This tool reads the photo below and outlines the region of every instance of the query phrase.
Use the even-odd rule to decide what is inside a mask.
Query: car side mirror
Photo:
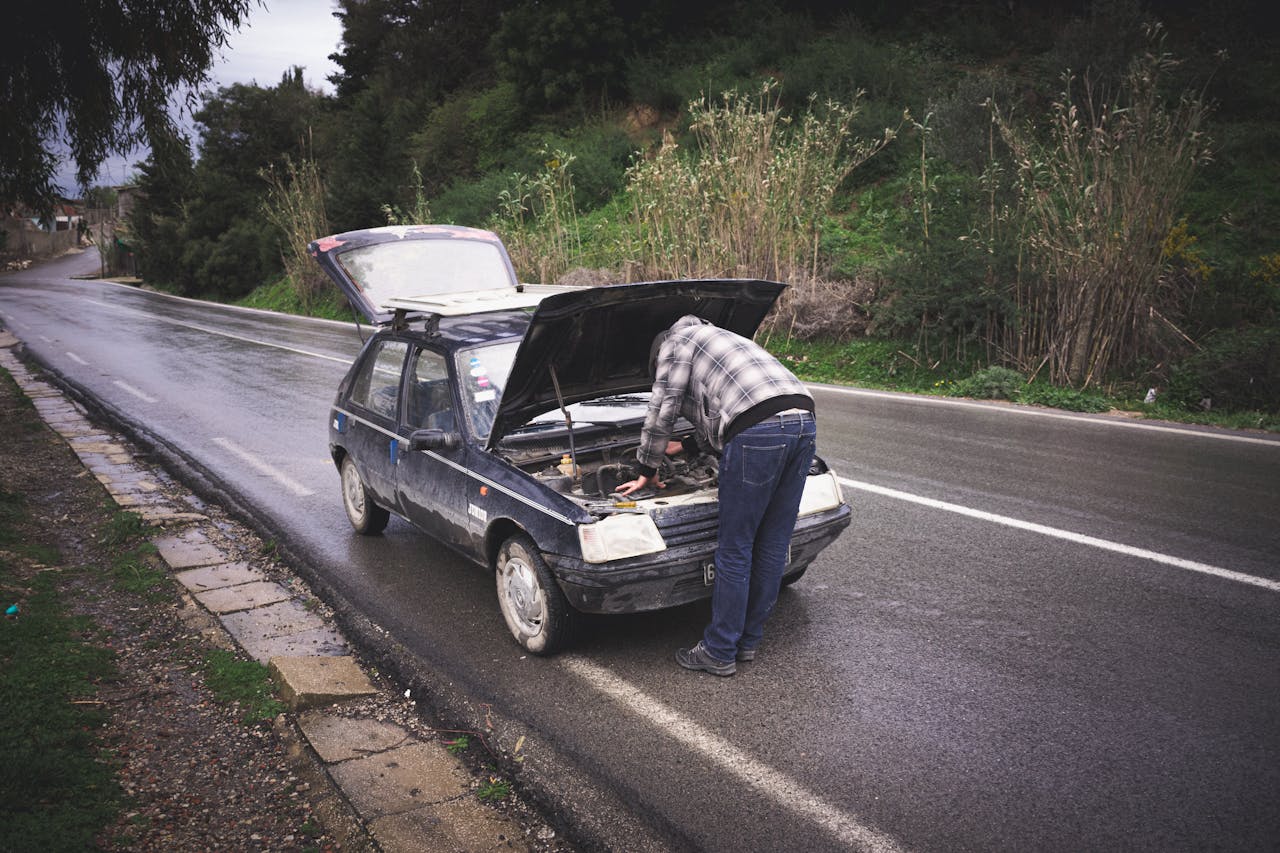
[[[408,447],[409,451],[445,449],[450,450],[459,446],[461,437],[456,433],[438,429],[421,429],[411,432],[408,441]]]

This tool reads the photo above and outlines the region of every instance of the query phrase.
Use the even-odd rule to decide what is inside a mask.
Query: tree
[[[186,295],[235,299],[244,295],[281,270],[280,237],[273,229],[263,227],[261,206],[269,188],[264,172],[313,155],[310,134],[327,102],[323,96],[305,88],[300,67],[288,70],[274,88],[235,84],[208,95],[194,117],[201,134],[198,161],[193,163],[184,139],[169,138],[143,169],[146,201],[134,215],[134,227],[141,246],[143,275],[168,283]]]
[[[229,31],[239,27],[251,7],[248,0],[138,0],[126,4],[109,0],[86,0],[77,4],[21,3],[9,7],[0,36],[0,177],[0,198],[24,202],[48,210],[59,190],[54,184],[58,148],[65,143],[74,159],[80,186],[89,187],[104,159],[113,152],[126,153],[142,141],[159,138],[173,129],[167,109],[171,95],[204,82],[216,52],[224,46]]]
[[[512,3],[507,0],[340,0],[336,14],[343,24],[342,48],[330,57],[343,69],[331,78],[341,100],[379,82],[407,98],[437,99],[464,84],[472,83],[487,74],[490,64],[485,50],[500,12]]]

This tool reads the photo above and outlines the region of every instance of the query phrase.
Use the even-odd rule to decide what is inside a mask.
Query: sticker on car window
[[[478,391],[474,393],[474,398],[475,402],[486,402],[496,399],[496,392],[493,388],[488,390]]]

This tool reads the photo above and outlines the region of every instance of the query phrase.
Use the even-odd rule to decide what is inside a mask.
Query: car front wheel
[[[369,494],[351,458],[347,455],[341,465],[341,483],[344,508],[351,524],[357,533],[364,535],[374,535],[383,531],[388,524],[390,512],[376,505]]]
[[[505,541],[499,551],[495,568],[498,599],[502,614],[513,636],[529,653],[548,656],[568,644],[576,628],[577,614],[568,603],[533,541],[527,535],[519,534]]]

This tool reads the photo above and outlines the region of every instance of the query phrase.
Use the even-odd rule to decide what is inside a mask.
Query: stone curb
[[[123,440],[92,425],[85,410],[35,375],[11,350],[22,342],[0,329],[0,365],[10,373],[48,425],[63,438],[120,507],[137,513],[161,533],[152,542],[186,592],[183,618],[216,646],[237,646],[268,667],[290,712],[276,724],[299,764],[315,779],[317,812],[348,850],[378,849],[392,853],[447,850],[454,851],[528,850],[521,825],[476,799],[470,770],[438,742],[419,737],[408,728],[351,710],[350,700],[368,696],[397,702],[388,689],[379,689],[361,668],[332,620],[326,619],[299,579],[286,585],[271,580],[262,569],[231,554],[219,544],[224,536],[193,500],[184,508],[167,496],[179,490],[176,484],[137,461]]]

